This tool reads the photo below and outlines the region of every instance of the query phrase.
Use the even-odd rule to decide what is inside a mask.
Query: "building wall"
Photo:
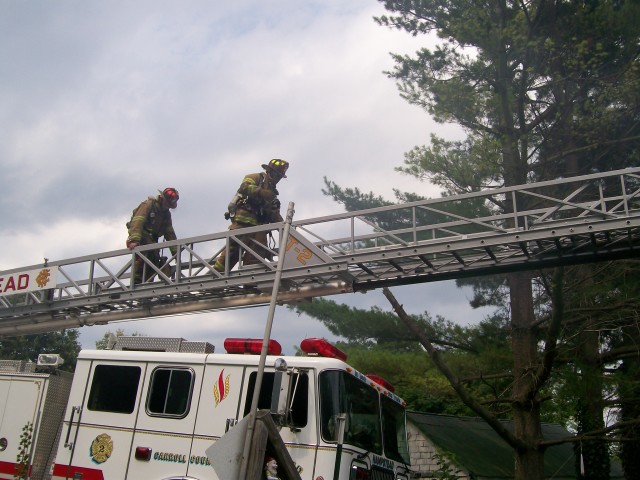
[[[435,478],[434,472],[439,470],[439,466],[437,463],[437,457],[438,451],[431,441],[423,435],[413,423],[407,422],[408,443],[411,465],[411,469],[419,474],[418,478]],[[452,469],[457,471],[457,478],[460,480],[470,480],[468,474],[454,465]]]

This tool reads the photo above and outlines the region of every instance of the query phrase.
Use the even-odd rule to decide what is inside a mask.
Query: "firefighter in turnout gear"
[[[155,197],[149,197],[133,210],[131,220],[127,223],[128,235],[126,246],[131,250],[140,245],[146,245],[158,242],[160,237],[164,237],[165,242],[177,239],[172,225],[171,210],[176,208],[179,197],[178,191],[172,187],[167,187]],[[147,265],[141,257],[136,255],[134,260],[133,271],[134,283],[142,283],[144,273],[144,282],[157,273]],[[146,258],[158,267],[162,267],[166,262],[166,257],[161,257],[158,250],[151,250],[145,253]],[[161,269],[165,275],[170,276],[171,268],[167,265]],[[170,247],[171,255],[176,255],[177,247]]]
[[[271,159],[269,163],[261,165],[265,172],[249,174],[245,176],[240,186],[228,207],[224,217],[232,221],[229,230],[233,230],[272,223],[282,222],[283,218],[280,213],[280,206],[276,185],[282,178],[286,178],[286,172],[289,166],[289,162],[279,159]],[[267,247],[267,231],[239,236],[239,239],[263,258],[270,259],[271,255]],[[231,242],[228,253],[229,271],[239,262],[240,247],[235,242]],[[225,249],[217,258],[214,265],[215,271],[224,272],[227,259],[227,253]],[[246,251],[241,261],[245,265],[261,263],[250,253]]]

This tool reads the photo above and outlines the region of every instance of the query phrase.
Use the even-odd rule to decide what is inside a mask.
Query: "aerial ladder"
[[[283,250],[279,245],[286,222],[210,234],[155,244],[56,261],[0,272],[0,336],[20,335],[134,319],[265,305],[271,303],[274,281],[278,277],[277,303],[293,303],[321,296],[375,289],[380,287],[436,281],[634,257],[640,249],[640,167],[487,190],[465,194],[392,205],[290,222]],[[272,254],[263,259],[244,235],[261,231],[274,232],[274,245],[264,245]],[[235,267],[219,272],[212,267],[217,256],[234,245],[243,256]],[[146,281],[134,284],[132,272],[135,256],[143,259]],[[176,255],[169,254],[161,264],[153,264],[144,254],[152,250],[168,252],[175,247]],[[278,262],[278,251],[284,251],[283,262]]]

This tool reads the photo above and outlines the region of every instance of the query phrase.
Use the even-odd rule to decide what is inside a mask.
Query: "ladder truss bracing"
[[[640,248],[640,169],[636,168],[496,189],[327,216],[293,222],[283,264],[278,302],[289,303],[315,297],[390,286],[633,257]],[[240,230],[222,232],[136,248],[133,252],[125,249],[0,272],[0,335],[31,333],[123,320],[269,304],[276,272],[278,243],[284,224],[273,224]],[[239,252],[237,265],[220,273],[213,268],[216,256],[232,247]],[[55,277],[55,283],[39,289],[24,288],[30,273]],[[136,257],[142,258],[144,283],[132,283],[132,266]],[[266,244],[257,245],[248,235],[272,230],[273,238]],[[157,263],[148,259],[150,251],[163,259]],[[271,253],[266,260],[258,254],[264,247]]]

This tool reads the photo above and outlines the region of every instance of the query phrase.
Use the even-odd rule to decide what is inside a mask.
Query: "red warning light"
[[[148,447],[136,447],[134,456],[136,460],[147,461],[149,461],[151,458],[152,449]]]
[[[381,376],[373,374],[366,374],[365,376],[374,382],[377,383],[385,388],[391,392],[395,392],[395,387],[383,378]]]
[[[316,355],[329,358],[335,358],[344,361],[347,359],[347,355],[324,339],[318,338],[309,338],[301,341],[300,347],[302,351],[309,355]]]
[[[252,354],[257,355],[261,354],[262,348],[263,340],[259,339],[241,338],[227,338],[224,342],[224,347],[228,354]],[[267,351],[267,354],[272,355],[282,355],[282,347],[276,340],[269,340]]]

